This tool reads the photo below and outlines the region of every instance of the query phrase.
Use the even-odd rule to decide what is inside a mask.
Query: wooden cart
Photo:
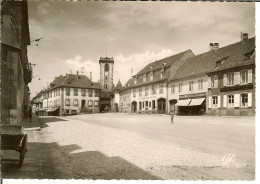
[[[27,134],[24,134],[23,131],[23,127],[21,126],[2,125],[1,125],[1,161],[18,161],[18,166],[19,168],[22,166],[25,155],[26,151],[27,153],[27,147],[26,149],[27,143]],[[19,159],[9,158],[5,158],[4,155],[6,150],[13,150],[19,152]]]

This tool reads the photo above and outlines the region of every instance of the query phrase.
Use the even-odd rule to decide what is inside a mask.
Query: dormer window
[[[144,74],[143,77],[143,82],[146,82],[146,74]]]
[[[216,67],[220,67],[223,63],[229,56],[226,56],[216,61]]]
[[[244,61],[248,61],[253,59],[255,56],[255,49],[251,50],[250,52],[246,53],[245,52],[245,56]]]
[[[217,61],[216,63],[216,67],[220,67],[222,63],[222,61]]]

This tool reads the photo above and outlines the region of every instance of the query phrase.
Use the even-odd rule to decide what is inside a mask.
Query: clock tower
[[[113,58],[103,57],[101,57],[99,61],[100,67],[100,79],[101,89],[104,91],[112,91],[113,89],[113,68],[114,62]]]

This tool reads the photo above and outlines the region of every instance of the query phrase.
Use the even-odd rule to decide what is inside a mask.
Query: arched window
[[[109,71],[109,66],[106,62],[105,67],[105,71]]]

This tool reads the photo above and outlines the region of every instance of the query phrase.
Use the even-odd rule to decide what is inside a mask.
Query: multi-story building
[[[197,63],[198,70],[192,68],[191,65],[192,60],[189,60],[179,70],[176,75],[169,80],[168,89],[168,103],[170,107],[169,111],[174,110],[175,114],[182,115],[202,114],[206,113],[206,104],[205,100],[207,96],[207,76],[200,66],[204,63]],[[190,68],[191,72],[187,72],[183,73],[188,68]]]
[[[191,50],[187,50],[187,51],[168,57],[158,61],[153,62],[149,64],[140,71],[129,80],[121,91],[120,94],[120,108],[122,112],[127,111],[143,113],[167,113],[168,111],[167,98],[168,100],[168,93],[167,89],[168,85],[168,79],[176,73],[176,72],[182,65],[185,61],[187,59],[194,56]]]
[[[254,114],[255,105],[253,100],[255,95],[254,90],[254,78],[255,68],[254,54],[255,42],[254,38],[243,41],[220,48],[218,43],[210,43],[210,49],[208,52],[189,58],[169,81],[168,87],[169,101],[170,109],[175,110],[175,114],[184,115],[212,114],[227,115]]]
[[[50,85],[47,90],[42,92],[42,106],[44,111],[45,111],[44,115],[65,115],[69,114],[90,113],[95,113],[99,112],[99,104],[100,88],[99,84],[92,82],[87,76],[83,75],[79,75],[77,71],[77,74],[67,74],[66,76],[62,76],[56,77],[54,81]]]
[[[219,57],[215,59],[215,64],[214,68],[207,73],[209,77],[208,79],[209,83],[208,100],[208,114],[213,115],[255,115],[255,38],[248,39],[248,34],[244,33],[242,37],[240,42],[230,45],[221,49],[217,52]]]
[[[0,92],[0,109],[1,113],[0,120],[1,124],[20,125],[23,118],[28,116],[30,94],[29,93],[28,83],[30,83],[32,79],[32,69],[27,57],[27,46],[30,45],[30,40],[28,20],[28,16],[27,1],[12,1],[2,0],[1,3],[1,51],[0,78]]]

